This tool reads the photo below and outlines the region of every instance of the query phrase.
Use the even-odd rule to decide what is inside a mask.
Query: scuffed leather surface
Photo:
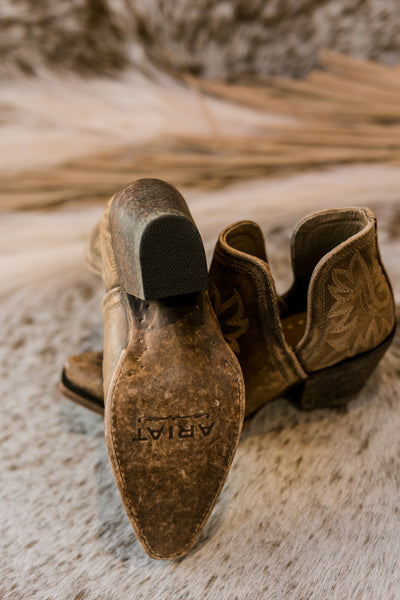
[[[128,321],[125,296],[120,287],[116,287],[107,292],[103,299],[102,304],[104,327],[103,369],[104,398],[106,399],[112,375],[115,367],[122,351],[126,346],[128,334]]]
[[[128,346],[121,356],[115,372],[105,411],[106,437],[117,483],[129,517],[136,533],[149,554],[155,558],[177,557],[187,552],[198,535],[213,506],[225,479],[239,439],[244,409],[241,373],[235,357],[223,340],[207,294],[203,292],[191,305],[167,304],[161,301],[135,301],[130,314],[134,324]]]
[[[287,294],[278,299],[270,269],[267,263],[261,232],[255,223],[240,222],[225,229],[218,238],[210,273],[210,291],[213,303],[226,339],[237,355],[243,371],[246,389],[246,416],[296,383],[307,377],[307,373],[322,369],[374,348],[387,338],[393,329],[395,322],[393,297],[389,280],[382,264],[378,247],[375,215],[368,209],[351,208],[330,210],[310,215],[300,222],[292,237],[292,261],[295,281]],[[281,317],[299,313],[307,309],[306,331],[294,350],[288,346],[282,330]]]
[[[103,371],[104,398],[106,402],[109,385],[113,371],[121,353],[127,342],[128,336],[128,324],[127,309],[125,303],[125,295],[120,285],[117,270],[116,262],[112,245],[110,225],[110,213],[114,196],[107,205],[100,223],[94,229],[92,246],[94,249],[100,247],[101,253],[101,274],[106,292],[102,302],[102,306],[104,326]],[[93,240],[98,234],[99,242]]]
[[[114,439],[116,472],[120,473],[122,493],[128,498],[129,508],[134,516],[133,526],[150,554],[158,559],[163,553],[171,557],[182,549],[183,554],[191,545],[209,514],[224,480],[220,478],[222,468],[227,473],[240,433],[244,409],[243,404],[244,393],[241,373],[236,359],[223,340],[207,294],[198,297],[198,302],[187,307],[165,306],[160,302],[145,303],[135,299],[136,335],[121,361],[121,372],[115,391],[118,405],[112,417],[117,434]],[[101,370],[102,352],[89,352],[68,358],[65,368],[70,382],[76,387],[103,402],[102,375]],[[150,472],[155,483],[153,493],[158,495],[157,506],[149,512],[147,496],[141,497],[141,480],[148,488]],[[177,309],[182,322],[182,312],[187,312],[187,324],[174,333]],[[187,394],[193,389],[199,390],[188,411]],[[168,473],[162,472],[161,467],[167,453],[172,454],[172,460],[168,460]],[[159,348],[157,355],[148,352],[148,347],[155,344]],[[135,461],[128,460],[132,453],[132,444],[136,449]],[[162,357],[167,356],[171,368],[166,368]],[[187,359],[195,366],[188,370]],[[160,556],[160,537],[164,545]],[[226,439],[226,443],[219,442],[215,437]],[[234,427],[237,435],[231,439]],[[239,421],[236,412],[241,414]]]
[[[256,224],[251,222],[240,222],[225,229],[219,237],[210,270],[210,295],[225,337],[237,354],[243,373],[246,392],[246,417],[292,385],[306,377],[292,350],[285,341],[279,317],[279,308],[275,287],[269,266],[265,260],[266,256],[261,232]]]
[[[103,368],[105,408],[105,432],[108,451],[115,479],[126,511],[137,536],[150,557],[168,559],[182,556],[190,550],[205,523],[222,488],[238,443],[244,416],[244,394],[242,374],[236,358],[224,340],[207,293],[169,299],[143,301],[129,295],[122,289],[119,270],[122,264],[132,262],[132,279],[141,277],[135,270],[137,248],[119,245],[120,231],[111,225],[114,198],[124,202],[129,230],[152,214],[152,210],[176,210],[190,214],[183,199],[173,187],[156,180],[141,180],[121,190],[108,204],[99,231],[102,256],[102,277],[106,292],[103,302],[104,332]],[[167,196],[163,205],[162,192]]]
[[[304,307],[306,307],[308,285],[314,269],[320,260],[340,244],[346,242],[349,238],[358,233],[364,227],[368,225],[368,216],[366,210],[354,208],[347,209],[335,209],[316,212],[305,217],[296,225],[291,238],[291,256],[294,281],[296,306],[292,310],[299,310],[299,304],[303,304],[299,296],[304,292]],[[291,289],[286,295],[290,295]],[[288,303],[288,297],[284,298]]]
[[[93,236],[96,236],[97,230],[100,240],[99,244],[101,251],[101,273],[106,293],[114,288],[120,288],[120,283],[118,275],[116,262],[111,237],[110,216],[111,208],[114,198],[113,196],[108,203],[105,210],[99,226],[95,227]],[[92,244],[96,247],[95,243]]]
[[[314,236],[325,237],[330,225],[329,220],[334,218],[336,235],[344,240],[322,257],[315,267],[309,284],[307,324],[305,333],[296,350],[297,355],[305,370],[312,372],[337,363],[347,358],[374,348],[387,338],[392,331],[395,323],[394,302],[391,287],[380,257],[377,238],[376,219],[372,211],[365,209],[343,209],[339,211],[329,211],[323,213],[324,221],[315,226]],[[296,262],[301,262],[302,254],[296,256]]]
[[[64,365],[64,371],[68,381],[72,383],[74,387],[82,391],[82,393],[95,398],[103,402],[103,385],[102,366],[103,356],[101,352],[87,352],[81,354],[68,357]]]

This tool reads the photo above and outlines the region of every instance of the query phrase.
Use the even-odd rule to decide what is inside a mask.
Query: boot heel
[[[311,374],[306,381],[292,391],[291,401],[300,409],[307,410],[344,405],[354,397],[362,388],[391,344],[394,334],[394,329],[389,337],[376,348],[367,352]]]
[[[121,283],[127,293],[141,299],[156,299],[204,291],[208,286],[207,264],[202,240],[184,199],[174,187],[164,182],[154,179],[143,179],[122,189],[113,200],[110,216],[111,235],[113,248]]]

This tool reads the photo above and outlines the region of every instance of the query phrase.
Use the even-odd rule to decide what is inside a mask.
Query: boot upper
[[[286,342],[280,318],[279,301],[265,251],[264,239],[258,225],[249,221],[237,223],[225,229],[219,237],[210,270],[210,295],[225,338],[238,357],[244,375],[246,394],[246,415],[251,414],[267,401],[278,395],[283,390],[307,377],[293,350]]]
[[[266,254],[263,236],[257,224],[247,221],[239,222],[225,229],[219,236],[210,271],[210,294],[226,340],[238,356],[244,375],[246,390],[246,413],[252,412],[293,385],[307,378],[308,374],[338,363],[357,354],[373,349],[389,336],[395,325],[393,296],[389,280],[382,263],[377,240],[376,216],[367,208],[344,208],[315,213],[301,221],[293,233],[291,245],[294,282],[290,289],[282,298],[278,297]],[[295,326],[298,330],[294,336],[289,333]]]

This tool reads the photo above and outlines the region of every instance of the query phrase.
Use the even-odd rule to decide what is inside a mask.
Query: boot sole
[[[244,387],[240,368],[236,358],[224,340],[206,291],[199,292],[206,284],[207,270],[200,236],[187,209],[178,201],[179,214],[165,214],[177,210],[170,196],[164,207],[158,200],[156,214],[145,215],[143,228],[135,222],[134,201],[124,192],[121,198],[116,197],[111,208],[111,237],[117,268],[124,291],[130,338],[115,367],[105,405],[105,432],[108,451],[116,482],[127,514],[139,540],[150,557],[160,559],[178,558],[186,554],[194,544],[216,501],[226,478],[241,434],[244,412]]]

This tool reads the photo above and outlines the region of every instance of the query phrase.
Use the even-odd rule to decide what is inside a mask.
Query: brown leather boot
[[[390,284],[383,266],[378,246],[375,214],[367,208],[344,208],[324,211],[310,215],[298,224],[292,237],[291,247],[294,282],[291,288],[282,298],[278,298],[266,255],[261,229],[254,222],[239,222],[225,229],[219,236],[210,271],[210,296],[226,340],[237,355],[244,375],[246,394],[246,416],[250,415],[271,399],[293,387],[292,397],[303,408],[309,409],[346,403],[362,386],[390,344],[395,328],[394,300]]]
[[[138,181],[121,189],[108,204],[97,233],[101,255],[101,273],[106,292],[103,302],[104,330],[103,381],[105,404],[105,432],[108,451],[115,479],[126,511],[138,538],[150,557],[170,560],[186,554],[193,545],[209,515],[224,483],[240,437],[244,413],[244,391],[241,371],[236,357],[224,340],[206,290],[208,285],[206,262],[202,241],[184,200],[175,188],[161,181],[149,179]],[[90,387],[99,393],[99,378],[93,377],[94,370],[90,374]],[[91,356],[99,365],[98,356]],[[85,385],[78,381],[77,388]]]
[[[395,326],[393,294],[379,252],[374,214],[367,207],[329,210],[311,215],[299,223],[292,237],[292,259],[295,283],[283,298],[277,298],[274,282],[268,265],[263,236],[257,224],[250,222],[239,222],[225,229],[219,236],[210,272],[210,291],[214,307],[227,341],[238,357],[244,374],[246,389],[246,416],[250,415],[270,400],[288,391],[290,397],[299,407],[307,409],[344,404],[360,389],[390,344]],[[101,391],[102,374],[98,364],[102,353],[87,353],[68,359],[64,372],[64,394],[98,412],[103,402]],[[96,242],[93,235],[91,256]]]
[[[102,368],[103,360],[103,352],[86,352],[81,354],[68,357],[64,365],[61,378],[60,389],[64,396],[73,401],[101,415],[104,415],[104,401],[103,378]]]

